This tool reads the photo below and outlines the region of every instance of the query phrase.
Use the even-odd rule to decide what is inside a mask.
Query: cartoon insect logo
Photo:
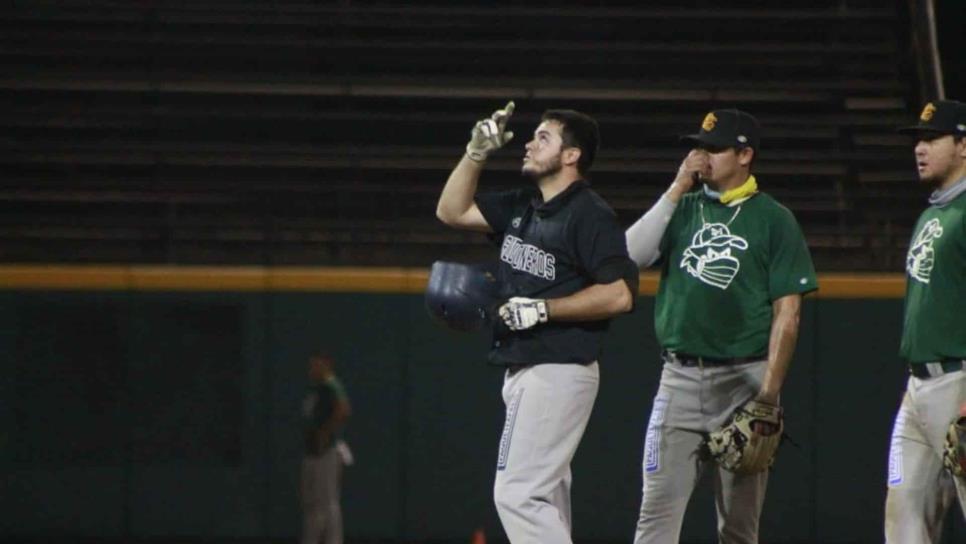
[[[931,273],[935,264],[935,257],[934,242],[942,236],[943,229],[938,219],[934,218],[924,224],[911,245],[907,254],[906,269],[911,278],[926,284],[930,283]]]
[[[699,231],[694,234],[691,244],[683,253],[679,268],[684,268],[690,275],[707,284],[722,289],[727,289],[740,270],[740,262],[731,251],[736,250],[744,251],[748,249],[748,243],[746,239],[732,234],[726,225],[722,223],[710,223],[704,225]]]

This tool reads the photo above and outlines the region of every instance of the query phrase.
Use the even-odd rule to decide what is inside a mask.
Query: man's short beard
[[[562,169],[562,164],[561,157],[558,155],[550,160],[543,170],[539,171],[529,170],[525,168],[522,170],[522,174],[535,182],[541,179],[553,176],[560,172]]]

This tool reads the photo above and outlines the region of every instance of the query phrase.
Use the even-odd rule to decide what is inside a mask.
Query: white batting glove
[[[506,125],[515,108],[514,101],[509,101],[505,108],[495,111],[489,118],[478,121],[471,131],[471,139],[466,148],[467,155],[476,162],[484,162],[491,152],[495,151],[510,141],[513,137],[513,132],[506,131]]]
[[[510,329],[516,331],[529,329],[540,323],[544,323],[548,321],[548,314],[547,305],[545,300],[525,298],[523,297],[513,297],[499,308],[499,314],[501,318]]]

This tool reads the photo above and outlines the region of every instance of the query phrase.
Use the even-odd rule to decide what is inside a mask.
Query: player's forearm
[[[678,204],[683,196],[690,190],[693,185],[693,178],[691,179],[691,183],[687,183],[687,179],[682,178],[682,174],[679,173],[679,175],[671,184],[662,197],[667,199],[674,205]],[[683,174],[689,176],[691,174]]]
[[[464,154],[460,161],[451,173],[442,191],[438,202],[436,214],[439,219],[449,225],[455,224],[470,208],[473,204],[479,178],[484,164],[474,161]]]
[[[343,399],[336,401],[331,416],[319,426],[318,431],[324,443],[328,438],[341,430],[344,426],[346,421],[351,414],[351,407],[348,400]]]
[[[632,294],[625,281],[621,279],[607,284],[595,284],[569,296],[547,300],[548,313],[550,321],[590,321],[607,319],[629,311],[633,308],[633,299]]]
[[[774,315],[770,335],[768,361],[766,371],[758,398],[763,401],[776,404],[796,347],[798,335],[801,300],[801,295],[789,295],[774,302]]]
[[[639,267],[647,267],[653,264],[660,256],[659,245],[676,207],[676,201],[672,201],[667,194],[659,199],[647,212],[625,232],[629,255]]]
[[[335,414],[327,420],[319,427],[318,431],[321,437],[321,441],[324,443],[328,442],[330,439],[344,427],[347,418],[343,415],[339,414]]]

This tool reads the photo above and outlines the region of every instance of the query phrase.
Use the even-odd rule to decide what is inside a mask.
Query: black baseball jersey
[[[541,193],[534,188],[476,195],[475,202],[494,233],[492,238],[501,245],[499,275],[508,298],[515,296],[543,299],[565,297],[594,284],[606,284],[624,278],[636,298],[638,270],[628,256],[624,231],[618,225],[615,214],[605,201],[591,189],[586,181],[577,181],[547,202],[543,202]],[[599,359],[602,336],[609,326],[609,320],[578,322],[555,322],[552,315],[550,322],[522,331],[510,331],[499,319],[495,325],[490,360],[494,364],[589,363]]]

